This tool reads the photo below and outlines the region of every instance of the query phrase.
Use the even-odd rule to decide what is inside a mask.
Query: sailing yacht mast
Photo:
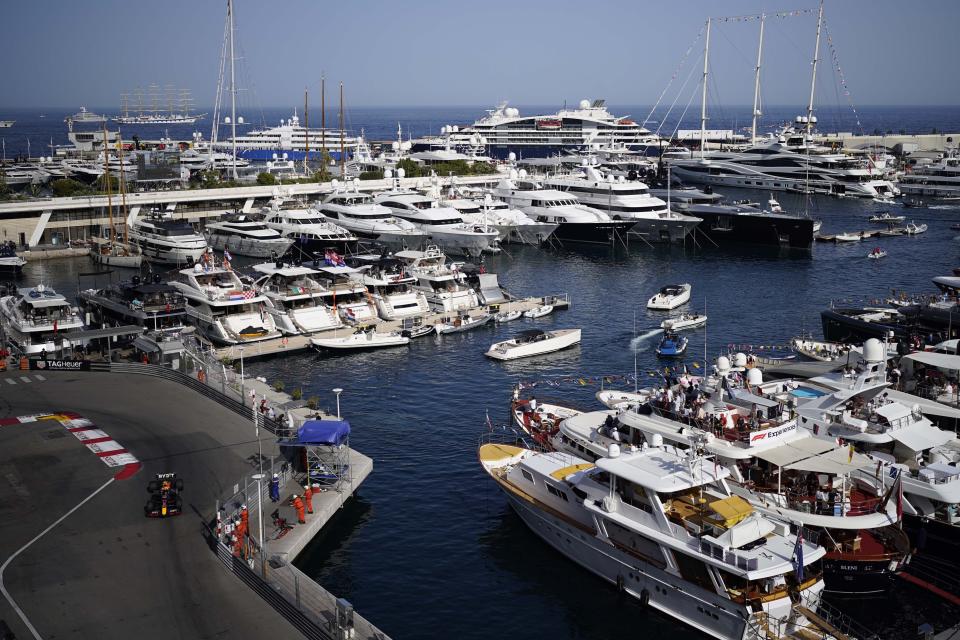
[[[103,145],[104,167],[103,182],[105,186],[107,198],[107,207],[110,232],[111,247],[115,242],[115,232],[112,207],[112,197],[110,184],[109,161],[109,148],[107,138],[107,131],[106,122],[104,122],[102,131],[104,143]]]
[[[321,150],[320,154],[321,160],[321,164],[323,168],[321,171],[325,171],[327,169],[325,159],[326,154],[325,127],[325,75],[321,75]]]
[[[762,114],[759,108],[759,100],[760,78],[762,58],[763,41],[764,33],[765,14],[761,12],[760,21],[760,33],[756,67],[755,68],[755,81],[753,105],[752,117],[751,140],[751,144],[756,144],[757,136],[757,119]]]
[[[230,60],[231,100],[231,116],[232,168],[232,176],[234,180],[238,179],[236,160],[236,97],[235,74],[234,33],[233,0],[228,0],[229,38]]]
[[[304,97],[304,119],[305,145],[304,168],[304,173],[308,173],[308,161],[310,148],[309,145],[309,132],[308,99],[308,90],[305,86]]]
[[[345,151],[344,130],[343,95],[343,83],[341,80],[340,85],[340,110],[339,117],[340,139],[340,173],[341,179],[345,179]]]
[[[706,126],[707,116],[706,110],[707,88],[708,70],[709,48],[711,22],[711,18],[707,18],[706,29],[704,56],[704,62],[702,78],[702,92],[701,115],[700,148],[700,154],[701,160],[705,158]]]
[[[122,136],[119,135],[119,128],[118,130],[118,137],[117,148],[120,165],[120,184],[121,206],[123,214],[123,225],[122,223],[124,249],[129,247],[126,221],[129,215],[127,206],[126,195],[126,187],[123,150]]]
[[[809,102],[808,103],[806,129],[806,136],[805,144],[809,146],[813,122],[813,109],[817,67],[818,64],[823,12],[823,0],[821,0],[819,6],[814,57],[812,63],[812,75]]]

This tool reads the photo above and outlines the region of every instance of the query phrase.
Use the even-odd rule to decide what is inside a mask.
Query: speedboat
[[[928,224],[922,224],[918,225],[913,222],[906,224],[905,231],[906,235],[917,235],[926,232],[928,228]]]
[[[397,332],[379,333],[374,326],[357,328],[352,334],[342,337],[318,338],[311,338],[311,344],[318,349],[345,350],[365,350],[390,347],[405,346],[409,344],[411,338]]]
[[[681,357],[685,354],[688,344],[688,338],[672,332],[668,332],[662,339],[656,349],[656,353],[658,357],[669,358],[677,358]]]
[[[807,615],[817,607],[824,585],[818,564],[826,550],[810,541],[792,536],[788,526],[755,510],[743,499],[730,493],[726,480],[730,472],[700,459],[657,445],[625,451],[615,444],[609,448],[608,455],[593,462],[565,452],[539,452],[512,445],[489,442],[479,447],[479,464],[503,492],[515,512],[544,542],[625,594],[712,637],[725,639],[755,637],[751,629],[787,626],[812,627]],[[674,562],[684,570],[673,570]]]
[[[15,245],[9,241],[4,243],[0,243],[0,274],[19,276],[22,272],[23,267],[27,261],[16,253]]]
[[[523,312],[516,310],[506,310],[500,312],[495,315],[495,322],[499,324],[509,322],[518,319],[523,316]]]
[[[521,332],[511,339],[495,343],[488,350],[485,355],[498,360],[510,360],[550,353],[564,349],[580,343],[581,339],[581,329],[566,329],[554,330],[546,332],[534,329]]]
[[[437,334],[455,333],[467,331],[481,326],[486,324],[494,318],[489,314],[482,314],[475,316],[467,314],[452,319],[446,318],[441,321],[434,324],[435,330]]]
[[[672,285],[665,286],[656,294],[649,299],[647,303],[647,308],[655,310],[672,310],[688,302],[691,294],[692,285],[688,283]]]
[[[661,328],[667,331],[679,331],[691,329],[703,326],[707,323],[707,316],[704,314],[682,314],[674,318],[669,318],[661,322]]]
[[[277,229],[270,228],[262,221],[254,220],[244,215],[235,215],[206,225],[205,236],[212,247],[217,250],[226,251],[232,254],[242,255],[261,258],[284,255],[294,242],[293,238],[283,237]]]
[[[875,259],[875,260],[883,258],[887,256],[887,252],[881,248],[877,247],[870,251],[867,255],[867,259]]]
[[[273,317],[266,309],[269,302],[266,296],[259,292],[251,285],[244,283],[234,271],[212,264],[212,256],[191,268],[180,270],[177,279],[170,284],[180,291],[187,300],[187,316],[203,336],[215,343],[222,345],[242,344],[281,337]]]
[[[553,305],[545,304],[530,309],[523,313],[523,316],[530,319],[534,319],[546,316],[551,313],[554,309]]]
[[[858,242],[862,240],[864,236],[860,233],[856,233],[845,232],[834,235],[834,241],[838,243],[845,242]]]
[[[874,215],[869,218],[870,222],[878,223],[893,224],[902,222],[905,220],[905,216],[895,216],[885,210],[884,212]]]
[[[376,195],[375,202],[392,211],[395,216],[411,223],[426,235],[431,241],[448,251],[474,257],[489,249],[499,239],[499,233],[495,230],[489,230],[480,225],[472,225],[465,223],[459,212],[455,208],[438,206],[437,200],[413,191],[393,190]]]
[[[87,339],[72,340],[70,336],[85,329],[85,323],[78,309],[70,305],[64,296],[47,286],[39,284],[34,287],[18,289],[15,294],[0,298],[0,317],[6,337],[15,351],[27,356],[35,356],[44,353],[53,354],[65,346],[72,347],[87,345]]]
[[[146,218],[136,218],[129,225],[129,242],[139,247],[145,259],[152,262],[181,265],[194,263],[208,251],[208,245],[206,239],[195,231],[191,225],[184,221],[177,221],[159,214],[154,214]]]
[[[278,329],[286,334],[310,334],[343,326],[343,322],[332,306],[334,302],[334,292],[320,283],[320,271],[304,265],[294,265],[278,261],[254,265],[253,269],[263,275],[255,281],[255,285],[261,294],[270,302],[265,309],[273,318]]]

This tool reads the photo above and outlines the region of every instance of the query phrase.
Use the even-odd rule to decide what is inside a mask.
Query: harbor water
[[[548,547],[513,514],[496,486],[481,472],[476,456],[477,440],[487,430],[486,417],[497,425],[507,424],[511,388],[521,381],[538,382],[531,392],[542,398],[557,398],[595,409],[599,377],[631,375],[637,368],[643,385],[656,384],[663,366],[677,366],[655,358],[659,323],[669,314],[647,311],[644,301],[664,284],[688,282],[694,286],[690,304],[676,311],[707,311],[708,326],[691,332],[687,364],[694,371],[732,344],[752,345],[757,352],[784,344],[801,331],[820,335],[819,313],[832,299],[884,297],[891,289],[934,293],[930,279],[957,267],[960,238],[949,227],[960,219],[960,206],[911,209],[865,201],[777,194],[785,210],[822,218],[824,234],[873,228],[867,217],[884,209],[930,227],[917,237],[878,238],[850,244],[817,243],[809,252],[748,247],[651,247],[637,241],[625,247],[539,249],[510,246],[500,255],[486,258],[487,271],[498,273],[503,287],[518,296],[568,292],[572,307],[545,317],[441,337],[431,336],[413,341],[408,348],[347,355],[321,355],[309,351],[246,364],[247,374],[283,381],[287,391],[299,388],[331,412],[335,411],[333,388],[343,388],[339,406],[353,426],[352,444],[374,460],[375,467],[357,500],[351,501],[297,561],[301,568],[331,591],[348,599],[363,615],[396,638],[490,638],[617,639],[642,633],[647,638],[695,638],[698,634],[639,605]],[[917,614],[907,622],[890,607],[877,607],[875,602],[844,604],[844,609],[886,637],[915,638],[917,621],[956,622],[960,611],[905,583],[897,585],[896,599]],[[499,363],[483,357],[490,344],[525,328],[583,328],[583,344],[567,351],[513,363]],[[70,295],[78,288],[78,274],[93,268],[87,257],[30,263],[21,282],[45,282]],[[727,197],[766,201],[770,194],[728,189]],[[888,258],[870,261],[865,256],[876,245],[888,251]],[[80,286],[93,286],[91,278],[81,278]]]

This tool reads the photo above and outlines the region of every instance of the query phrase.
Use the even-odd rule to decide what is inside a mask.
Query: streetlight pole
[[[240,361],[240,388],[241,404],[243,401],[244,395],[244,368],[243,357],[244,347],[239,345]]]
[[[341,419],[340,406],[340,395],[343,391],[343,388],[335,388],[332,390],[336,395],[336,400],[337,420]]]

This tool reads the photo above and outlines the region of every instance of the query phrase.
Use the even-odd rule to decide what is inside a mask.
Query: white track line
[[[30,631],[36,640],[42,640],[42,637],[36,629],[31,623],[23,611],[16,603],[7,590],[3,581],[3,575],[9,564],[20,554],[54,528],[98,494],[113,482],[116,478],[110,478],[106,483],[101,486],[40,533],[10,556],[0,567],[0,591],[10,604]]]

